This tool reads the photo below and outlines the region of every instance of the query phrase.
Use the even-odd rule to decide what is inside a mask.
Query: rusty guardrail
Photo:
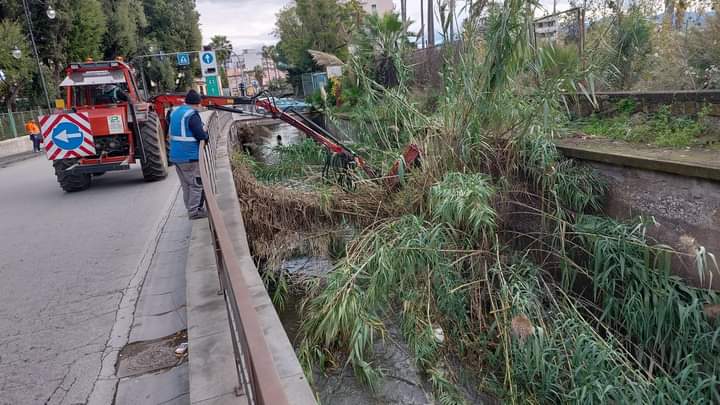
[[[201,142],[200,169],[209,221],[215,252],[221,289],[224,294],[228,316],[239,384],[237,392],[238,396],[245,396],[249,404],[270,405],[288,405],[289,403],[282,386],[280,378],[275,368],[272,356],[265,340],[259,317],[252,304],[250,291],[242,275],[239,261],[216,198],[215,163],[217,136],[213,136],[220,128],[218,113],[213,114],[207,126],[211,135],[209,142]]]

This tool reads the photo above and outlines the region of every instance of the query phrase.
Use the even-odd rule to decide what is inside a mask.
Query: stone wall
[[[679,115],[696,115],[704,106],[709,106],[709,115],[720,118],[720,90],[700,90],[696,91],[663,91],[641,92],[595,92],[594,97],[596,104],[591,103],[586,96],[581,94],[565,96],[571,108],[571,112],[582,117],[595,113],[611,115],[615,112],[617,102],[624,99],[634,100],[636,104],[636,112],[643,112],[648,113],[655,112],[663,106],[669,106],[672,114]]]
[[[668,245],[685,255],[678,255],[673,264],[673,269],[676,274],[686,279],[696,286],[700,285],[694,259],[696,247],[702,246],[720,261],[720,183],[711,181],[657,172],[598,163],[589,163],[609,180],[611,186],[606,210],[607,214],[618,219],[625,219],[642,215],[654,217],[657,224],[649,229],[649,235],[660,243]],[[712,288],[720,291],[720,273],[715,267],[712,278]],[[709,286],[709,276],[705,281],[704,286]]]

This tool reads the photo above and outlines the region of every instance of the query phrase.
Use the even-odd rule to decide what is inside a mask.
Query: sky
[[[200,21],[204,44],[209,43],[212,36],[217,35],[226,35],[236,50],[247,49],[257,49],[263,46],[276,43],[278,39],[273,36],[275,17],[277,11],[294,0],[196,0],[197,9],[200,14]],[[410,28],[411,32],[420,28],[420,1],[426,2],[428,0],[408,0],[408,18],[416,22]],[[557,11],[569,9],[568,0],[557,0]],[[541,2],[548,10],[552,10],[552,0],[542,0]],[[464,5],[466,0],[456,0],[456,7],[459,11]],[[394,0],[396,11],[400,10],[400,0]],[[440,26],[437,21],[435,27]]]

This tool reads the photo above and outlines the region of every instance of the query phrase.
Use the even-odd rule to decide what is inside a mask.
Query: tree
[[[297,0],[295,5],[284,8],[277,15],[275,34],[280,40],[277,45],[279,59],[301,72],[309,72],[316,68],[314,63],[307,50],[311,49],[334,54],[342,59],[346,58],[348,54],[347,46],[358,19],[359,2],[352,0],[344,4],[340,4],[335,0]]]
[[[262,87],[263,86],[264,72],[263,68],[259,65],[258,65],[254,67],[253,71],[254,77],[258,82],[260,87]]]
[[[0,22],[0,67],[3,71],[5,78],[0,84],[0,96],[8,109],[14,109],[15,101],[18,95],[24,86],[28,84],[32,76],[33,64],[30,47],[20,24],[9,19],[5,19]],[[10,54],[15,47],[19,49],[22,55],[20,59],[16,59]]]
[[[148,44],[155,44],[155,51],[173,52],[189,50],[200,50],[202,40],[199,28],[199,15],[195,9],[195,0],[176,0],[171,2],[164,0],[144,0],[145,12],[147,23],[144,35]],[[193,61],[190,70],[193,74],[186,74],[179,78],[178,83],[174,82],[177,75],[176,67],[166,58],[161,58],[159,62],[155,61],[153,63],[160,63],[164,65],[160,70],[158,65],[146,72],[149,79],[157,83],[171,80],[176,90],[183,91],[191,86],[193,77],[199,73],[199,65],[197,61]]]
[[[274,44],[267,47],[267,55],[269,63],[272,62],[272,68],[274,73],[275,79],[279,81],[280,77],[278,71],[278,65],[279,57],[277,48]]]
[[[101,57],[101,49],[103,46],[103,37],[107,29],[106,18],[102,10],[102,6],[98,0],[72,0],[74,12],[72,18],[72,27],[69,33],[68,41],[69,39],[68,58],[71,60],[84,60],[89,57],[97,59]]]
[[[233,47],[231,43],[226,36],[216,35],[211,38],[211,43],[209,44],[213,50],[215,50],[217,61],[218,64],[223,65],[225,64],[232,52]]]
[[[222,83],[228,85],[227,73],[225,67],[225,63],[229,58],[232,52],[232,45],[226,36],[216,35],[211,38],[211,42],[209,45],[215,52],[219,68],[219,72],[221,79]]]
[[[398,15],[394,13],[387,13],[382,15],[374,14],[366,16],[363,26],[357,32],[354,42],[357,48],[355,54],[362,70],[375,81],[385,86],[396,86],[407,74],[401,70],[403,65],[402,60],[406,55],[409,48],[409,43],[407,39],[407,29],[411,21],[403,23]]]
[[[107,33],[105,37],[105,45],[104,54],[107,59],[113,59],[119,56],[129,59],[134,56],[144,48],[143,40],[141,39],[148,24],[142,2],[138,0],[103,0],[103,6],[107,14]]]

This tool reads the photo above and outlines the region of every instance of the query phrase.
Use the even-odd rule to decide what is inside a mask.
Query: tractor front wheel
[[[164,136],[156,113],[154,112],[149,112],[147,121],[142,125],[140,135],[142,139],[142,146],[144,149],[144,159],[142,162],[142,170],[145,181],[154,181],[162,179],[166,177],[168,173],[168,162]]]
[[[78,174],[66,171],[67,169],[77,163],[78,159],[63,159],[61,160],[55,160],[53,163],[57,180],[63,190],[67,192],[71,192],[80,191],[88,188],[91,183],[91,174]]]

